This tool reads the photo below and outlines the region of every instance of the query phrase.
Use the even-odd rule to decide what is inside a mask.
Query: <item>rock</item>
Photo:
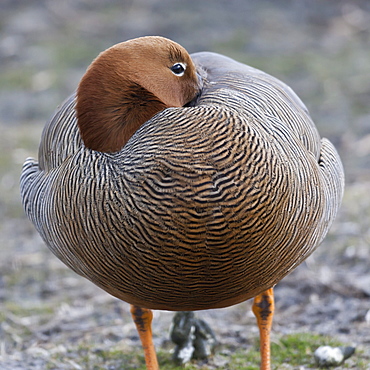
[[[205,360],[212,354],[213,350],[217,343],[214,333],[207,323],[203,320],[196,318],[193,312],[177,312],[174,317],[170,330],[170,335],[171,339],[176,345],[173,356],[174,360],[179,363],[184,364],[188,362],[192,359],[198,359]]]
[[[348,358],[355,352],[355,347],[339,347],[323,346],[319,346],[314,353],[315,360],[317,364],[321,367],[326,367],[337,366],[344,362]]]

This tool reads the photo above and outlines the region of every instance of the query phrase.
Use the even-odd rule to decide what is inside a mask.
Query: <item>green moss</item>
[[[295,334],[284,336],[277,342],[272,344],[272,358],[275,363],[282,363],[286,362],[292,365],[303,365],[307,366],[314,365],[313,360],[313,352],[321,345],[339,346],[344,344],[329,337],[308,333],[298,333]]]
[[[34,71],[33,69],[29,68],[22,67],[22,68],[5,67],[0,75],[0,89],[12,90],[15,89],[30,89],[32,84],[32,78]]]
[[[54,309],[48,305],[42,304],[38,304],[32,305],[28,304],[24,306],[17,303],[10,301],[4,302],[4,307],[0,315],[0,320],[4,318],[8,315],[6,311],[10,312],[14,315],[20,317],[32,316],[37,315],[50,315],[54,313]]]
[[[55,364],[66,364],[73,362],[85,369],[98,370],[107,369],[124,370],[146,370],[144,358],[141,347],[121,349],[119,345],[110,347],[97,348],[92,344],[85,342],[73,348],[69,347],[67,351],[59,354],[54,352],[50,360],[54,365],[50,365],[50,369],[55,368]],[[283,336],[272,344],[272,369],[276,370],[306,368],[317,369],[313,357],[313,352],[321,345],[340,346],[344,344],[333,338],[309,333],[299,333]],[[234,370],[259,370],[260,360],[259,345],[257,340],[252,347],[246,350],[240,349],[230,354],[230,349],[225,349],[224,354],[221,349],[215,356],[210,358],[208,363],[197,361],[179,367],[173,363],[169,351],[158,351],[158,361],[161,370],[219,370],[223,369]],[[365,355],[361,358],[361,351],[357,351],[355,355],[346,361],[340,368],[355,368],[359,370],[365,370],[369,368],[369,362]]]
[[[53,56],[54,68],[58,71],[67,69],[73,66],[77,66],[85,69],[98,54],[101,50],[99,48],[100,45],[96,45],[93,43],[88,43],[84,44],[80,43],[76,43],[73,39],[69,39],[65,40],[61,44],[57,45],[53,44],[49,45],[49,50],[51,50]]]
[[[321,345],[340,346],[344,344],[332,338],[315,334],[307,333],[296,333],[298,334],[285,335],[271,345],[272,355],[271,353],[272,367],[274,369],[279,369],[287,364],[294,367],[303,366],[306,368],[317,368],[314,361],[313,354],[316,349]],[[252,349],[246,351],[239,349],[233,354],[230,357],[230,361],[228,365],[228,369],[233,370],[258,370],[260,361],[259,344],[257,340]],[[357,367],[360,369],[366,369],[366,367]]]

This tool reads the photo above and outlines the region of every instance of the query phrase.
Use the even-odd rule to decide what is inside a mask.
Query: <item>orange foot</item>
[[[261,363],[260,370],[270,370],[270,334],[272,325],[274,309],[274,298],[273,287],[264,292],[254,298],[254,301],[252,309],[255,316],[256,316],[257,322],[259,328],[260,336],[260,343]]]
[[[141,308],[135,305],[131,305],[131,314],[135,323],[142,345],[144,352],[146,365],[148,370],[159,370],[158,362],[152,338],[152,331],[151,326],[153,315],[150,309]]]

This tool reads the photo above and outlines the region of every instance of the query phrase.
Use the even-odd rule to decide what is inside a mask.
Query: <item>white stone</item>
[[[314,353],[315,359],[319,366],[336,366],[342,363],[344,359],[344,357],[343,353],[341,349],[337,347],[334,348],[329,346],[319,346]]]

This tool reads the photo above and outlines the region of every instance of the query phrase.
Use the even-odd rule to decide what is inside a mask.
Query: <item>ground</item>
[[[276,76],[289,84],[307,105],[322,135],[327,137],[337,146],[344,163],[347,183],[342,208],[328,236],[315,253],[276,287],[276,311],[273,330],[273,369],[296,369],[315,368],[312,353],[320,344],[356,345],[356,354],[337,368],[370,369],[370,195],[370,87],[369,83],[370,5],[368,1],[269,1],[249,2],[240,0],[220,1],[114,1],[80,0],[4,1],[0,4],[0,125],[1,129],[0,190],[0,369],[143,369],[143,362],[137,334],[130,317],[128,305],[110,296],[63,266],[47,249],[23,213],[18,188],[20,168],[26,156],[36,156],[42,127],[53,111],[75,88],[88,63],[103,49],[123,40],[147,34],[157,34],[172,38],[192,52],[207,50],[221,52]],[[258,333],[249,301],[230,308],[197,313],[213,327],[220,343],[215,354],[207,363],[195,362],[188,369],[258,369]],[[154,335],[162,369],[176,369],[171,360],[171,345],[168,334],[172,313],[157,310],[154,321]]]

